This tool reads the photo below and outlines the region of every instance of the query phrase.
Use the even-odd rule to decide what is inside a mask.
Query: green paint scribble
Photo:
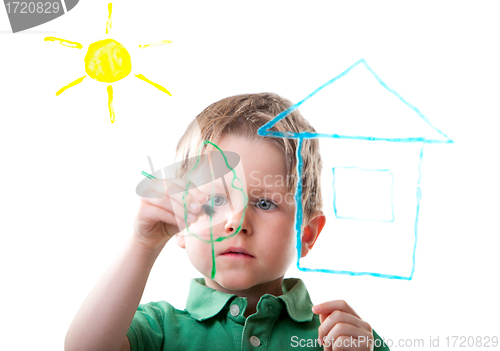
[[[224,153],[216,144],[209,141],[210,140],[205,140],[198,151],[196,163],[187,175],[187,184],[182,198],[184,209],[184,219],[187,232],[203,242],[211,245],[212,253],[212,267],[211,278],[214,279],[216,273],[215,262],[215,254],[214,243],[228,239],[236,235],[240,232],[244,219],[248,201],[247,196],[243,190],[241,181],[237,176],[235,170],[230,166]],[[186,197],[188,193],[189,186],[191,185],[191,175],[198,165],[202,149],[206,144],[210,144],[220,151],[224,159],[226,166],[230,169],[233,174],[233,178],[231,184],[233,188],[238,190],[242,193],[243,197],[244,206],[238,227],[233,234],[226,236],[221,236],[215,239],[214,240],[213,233],[212,219],[214,203],[214,177],[212,169],[210,168],[212,177],[211,200],[211,204],[210,204],[212,212],[209,216],[210,230],[210,240],[203,239],[194,233],[190,233],[187,221],[187,217],[188,213]],[[235,180],[239,181],[241,187],[234,186]]]
[[[158,179],[152,175],[149,174],[143,171],[141,171],[141,174],[145,176],[150,179]]]
[[[230,166],[224,153],[217,145],[207,140],[205,140],[198,151],[196,163],[187,175],[187,183],[183,195],[182,200],[184,208],[184,220],[187,232],[203,242],[211,245],[212,255],[212,265],[211,278],[214,279],[216,273],[215,254],[215,250],[214,246],[215,242],[219,242],[230,238],[236,235],[240,232],[247,208],[248,198],[243,190],[241,181],[237,176],[235,170]],[[210,231],[210,240],[203,239],[194,233],[190,233],[187,219],[188,213],[186,196],[187,196],[189,187],[191,184],[191,175],[198,165],[202,149],[206,144],[210,144],[220,151],[225,161],[226,166],[230,169],[233,174],[233,178],[231,184],[233,188],[238,190],[242,193],[244,205],[238,227],[233,234],[226,236],[221,236],[215,239],[213,236],[213,230],[212,219],[214,212],[214,196],[215,192],[214,181],[215,181],[212,168],[210,167],[212,181],[210,211],[209,215]],[[157,179],[157,178],[143,171],[140,173],[150,179]],[[242,187],[237,187],[234,183],[237,179]]]

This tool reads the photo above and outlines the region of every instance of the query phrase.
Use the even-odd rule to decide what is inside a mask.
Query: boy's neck
[[[245,311],[245,318],[252,314],[256,312],[256,308],[257,304],[262,296],[266,294],[270,294],[275,296],[279,296],[283,294],[282,289],[282,283],[284,278],[283,276],[275,280],[257,285],[245,290],[230,290],[226,289],[217,283],[217,282],[205,277],[205,285],[215,290],[229,294],[233,294],[239,297],[243,297],[247,298],[247,307]]]

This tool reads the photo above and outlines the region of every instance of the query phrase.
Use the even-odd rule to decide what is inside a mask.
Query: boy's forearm
[[[127,243],[125,247],[96,284],[83,303],[76,315],[67,333],[65,341],[65,350],[119,350],[122,344],[140,301],[151,269],[162,248],[153,251],[145,247],[133,236]]]

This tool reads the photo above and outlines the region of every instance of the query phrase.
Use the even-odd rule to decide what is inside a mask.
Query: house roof
[[[408,102],[393,89],[383,82],[362,58],[344,71],[318,88],[302,100],[281,113],[258,130],[259,134],[265,136],[291,138],[328,138],[370,140],[381,140],[397,142],[452,143],[453,141],[444,133],[432,125],[430,121],[422,114],[418,108]],[[269,130],[279,121],[300,107],[301,112],[314,127],[317,133],[305,133],[281,132]]]

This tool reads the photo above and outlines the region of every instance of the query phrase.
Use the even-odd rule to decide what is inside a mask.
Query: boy
[[[149,189],[151,196],[143,198],[134,225],[134,233],[123,251],[95,286],[78,312],[67,333],[65,344],[66,350],[297,350],[374,350],[389,350],[376,333],[343,301],[330,301],[313,307],[303,282],[298,279],[283,279],[286,270],[296,258],[295,202],[291,201],[297,181],[301,181],[303,190],[302,257],[308,254],[325,224],[325,217],[322,212],[319,179],[321,164],[317,139],[304,140],[302,152],[304,172],[308,176],[296,180],[296,139],[264,138],[257,134],[258,128],[292,105],[276,94],[265,93],[233,96],[210,105],[190,125],[178,144],[177,155],[182,161],[177,180],[151,180]],[[179,246],[185,249],[191,262],[204,278],[192,280],[185,311],[177,310],[165,301],[139,305],[150,270],[163,247],[175,234]],[[234,191],[223,187],[203,186],[186,191],[186,178],[191,177],[192,161],[202,147],[203,153],[215,150],[215,145],[225,152],[238,154],[244,169],[247,201],[243,209],[234,203]],[[297,110],[273,126],[276,130],[298,132],[314,130]],[[198,225],[208,218],[212,220],[209,227]],[[208,203],[212,213],[205,211]],[[184,196],[174,196],[175,190]],[[204,144],[205,139],[215,144]]]

